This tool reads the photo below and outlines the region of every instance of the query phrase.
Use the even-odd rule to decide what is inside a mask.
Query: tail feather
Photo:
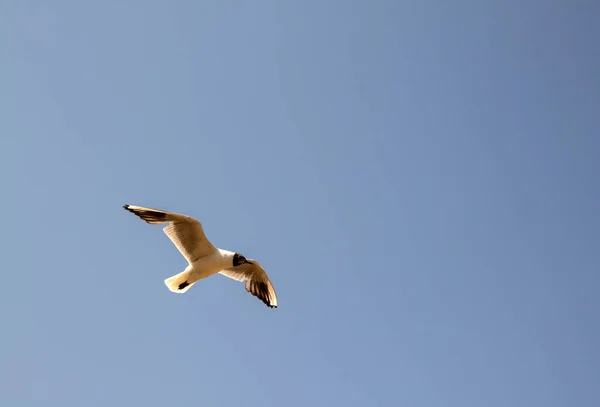
[[[184,293],[196,282],[189,282],[190,273],[187,269],[180,273],[166,279],[164,281],[169,290],[173,292],[180,293]]]

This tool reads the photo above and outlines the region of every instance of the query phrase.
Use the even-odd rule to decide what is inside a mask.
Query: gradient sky
[[[430,1],[80,1],[2,0],[0,7],[0,174],[3,221],[0,298],[0,406],[229,406],[584,407],[600,405],[600,51],[597,1]],[[261,261],[278,292],[280,307],[274,311],[246,293],[242,284],[219,275],[200,282],[184,295],[169,293],[162,280],[185,269],[186,263],[158,226],[149,226],[120,207],[126,203],[177,211],[200,219],[212,243]]]

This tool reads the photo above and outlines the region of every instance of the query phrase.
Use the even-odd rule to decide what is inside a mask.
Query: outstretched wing
[[[124,205],[123,208],[133,213],[149,224],[156,224],[171,223],[162,229],[190,264],[200,258],[204,257],[213,253],[216,249],[205,236],[201,223],[195,219],[184,215],[145,207],[130,205]]]
[[[278,308],[278,302],[275,290],[262,266],[254,260],[249,260],[249,263],[244,263],[236,267],[221,270],[219,273],[238,281],[242,282],[246,281],[245,289],[251,294],[257,297],[269,307],[274,308]]]

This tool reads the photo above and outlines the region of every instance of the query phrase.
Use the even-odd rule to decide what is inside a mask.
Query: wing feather
[[[194,218],[184,215],[161,210],[131,205],[124,205],[123,208],[133,213],[149,224],[158,224],[171,223],[163,229],[164,232],[190,264],[199,259],[213,253],[216,249],[205,236],[201,223]]]
[[[242,282],[246,282],[245,287],[246,291],[258,298],[270,308],[278,308],[278,303],[277,296],[274,288],[268,276],[260,264],[254,260],[250,260],[250,263],[245,263],[235,267],[222,270],[219,273],[224,275],[232,279]]]

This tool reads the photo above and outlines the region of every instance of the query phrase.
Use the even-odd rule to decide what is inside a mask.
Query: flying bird
[[[254,259],[249,260],[239,253],[217,248],[211,244],[205,235],[201,223],[193,218],[185,215],[144,207],[124,204],[123,208],[136,215],[149,224],[168,224],[163,230],[187,261],[188,265],[184,271],[164,280],[165,284],[174,293],[184,293],[199,280],[206,278],[218,273],[241,282],[245,282],[245,289],[251,294],[257,297],[270,308],[278,308],[278,302],[274,288],[262,266]]]

